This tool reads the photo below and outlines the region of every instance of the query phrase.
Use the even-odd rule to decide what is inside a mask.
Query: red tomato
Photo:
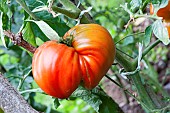
[[[169,37],[170,39],[170,0],[169,0],[168,5],[166,7],[162,8],[159,9],[157,13],[157,14],[159,17],[163,17],[163,22],[165,23],[163,23],[165,27],[166,27],[168,31]]]
[[[163,8],[160,8],[157,13],[157,14],[159,17],[163,17],[163,20],[170,21],[170,14],[169,16],[170,10],[170,1],[169,1],[167,6]]]
[[[81,80],[81,72],[80,68],[79,57],[77,53],[74,48],[66,46],[67,45],[57,43],[56,41],[47,41],[36,50],[33,57],[32,68],[33,75],[34,79],[42,90],[48,94],[55,97],[60,98],[66,98],[70,96],[73,91],[77,88]]]
[[[169,37],[170,39],[170,21],[164,21],[163,23],[165,27],[166,27],[168,31]]]
[[[63,39],[65,39],[73,37],[72,46],[68,47],[67,45],[58,43],[54,41],[50,41],[46,42],[36,50],[34,54],[32,66],[34,79],[42,90],[48,94],[58,98],[66,98],[70,96],[73,91],[77,88],[81,80],[83,80],[83,84],[85,88],[90,89],[94,88],[99,83],[102,78],[107,72],[109,68],[112,64],[114,60],[115,54],[115,48],[114,43],[111,36],[107,30],[99,25],[95,24],[82,24],[72,28],[64,35]]]

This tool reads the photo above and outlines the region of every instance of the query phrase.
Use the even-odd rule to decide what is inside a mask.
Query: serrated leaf
[[[153,30],[151,25],[149,26],[145,29],[144,45],[147,46],[148,46],[150,42],[150,38],[151,40]]]
[[[56,32],[45,22],[41,20],[41,21],[27,20],[28,21],[36,23],[43,33],[51,40],[59,40],[60,37],[58,36],[57,32]]]
[[[30,22],[27,22],[25,26],[22,31],[23,36],[24,40],[25,40],[31,44],[31,45],[36,46],[35,37],[33,32],[32,29]]]
[[[111,97],[100,95],[100,99],[102,100],[102,104],[100,106],[99,113],[123,113],[123,112],[119,107],[118,105]]]
[[[162,8],[166,6],[167,6],[167,5],[169,1],[170,0],[161,0],[160,8]]]
[[[3,21],[2,23],[3,12],[1,12],[0,15],[0,34],[3,45],[7,48],[5,41],[5,37],[4,39],[5,36],[3,32]]]
[[[137,8],[140,7],[141,3],[142,5],[142,0],[133,0],[130,2],[131,8],[133,10]]]
[[[119,108],[118,104],[113,101],[115,100],[112,100],[112,98],[108,96],[107,95],[101,88],[97,87],[92,90],[88,90],[82,87],[83,86],[78,86],[80,87],[70,96],[74,98],[76,98],[77,97],[82,99],[94,108],[95,111],[101,113],[123,113],[121,109]]]
[[[102,101],[101,101],[99,96],[94,94],[91,94],[93,93],[89,90],[87,90],[81,86],[70,96],[73,97],[77,97],[83,99],[85,101],[94,108],[94,110],[98,112],[99,108],[99,105],[102,104]]]
[[[156,37],[166,45],[168,45],[170,42],[167,27],[166,29],[162,22],[162,20],[156,20],[153,24],[153,32]]]
[[[54,101],[54,107],[57,109],[60,105],[59,100],[56,98]]]
[[[2,2],[0,2],[0,9],[3,13],[7,14],[8,10],[9,9],[7,3],[6,5],[7,0],[2,0]]]
[[[134,43],[134,37],[132,36],[128,36],[128,37],[124,39],[123,46],[127,46],[128,45]]]

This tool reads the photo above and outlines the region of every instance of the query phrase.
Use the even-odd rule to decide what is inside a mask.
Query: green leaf
[[[3,16],[3,12],[1,12],[0,15],[0,34],[3,45],[7,48],[5,41],[5,39],[4,36],[5,38],[3,31],[3,24],[2,20]]]
[[[150,42],[150,40],[152,36],[152,32],[153,30],[151,25],[149,26],[145,29],[144,45],[147,46],[148,46]]]
[[[132,36],[128,36],[128,37],[124,39],[123,46],[127,46],[128,45],[134,43],[134,37]]]
[[[167,27],[166,29],[162,22],[162,20],[156,20],[153,24],[153,32],[156,37],[166,45],[168,45],[170,42]]]
[[[8,10],[8,6],[6,2],[8,1],[6,0],[2,0],[0,3],[0,9],[3,13],[7,14]]]
[[[60,37],[58,35],[47,23],[41,20],[41,21],[27,20],[28,21],[36,23],[43,33],[51,40],[59,40]]]
[[[160,8],[166,7],[169,1],[170,0],[161,0]]]
[[[33,32],[32,29],[30,22],[27,22],[25,26],[22,31],[23,36],[24,40],[25,40],[31,44],[31,45],[36,46],[35,37]]]
[[[61,38],[65,33],[66,32],[71,28],[66,25],[66,24],[61,18],[57,17],[54,18],[51,13],[50,13],[46,10],[39,10],[33,13],[40,19],[41,20],[42,20],[49,25],[52,29],[56,31]],[[46,0],[36,1],[38,0],[33,0],[29,1],[26,1],[29,8],[30,9],[33,11],[34,11],[34,9],[42,7],[47,7],[48,3],[48,1]],[[47,38],[41,31],[38,27],[40,27],[34,24],[33,25],[33,29],[34,27],[33,31],[35,35],[35,36],[40,38],[44,41],[45,41],[49,40]],[[55,1],[54,0],[54,4],[59,2]],[[39,31],[39,35],[38,33]]]
[[[85,101],[94,108],[95,111],[98,111],[99,109],[99,105],[102,104],[102,101],[101,101],[99,96],[94,94],[89,90],[87,90],[81,86],[71,95],[71,97],[75,97],[76,98],[77,97],[83,99]]]
[[[92,90],[88,90],[86,89],[81,86],[79,86],[79,88],[72,94],[70,98],[75,98],[77,97],[82,99],[94,108],[95,111],[101,113],[123,113],[121,109],[122,108],[119,108],[118,104],[113,101],[115,100],[112,100],[112,98],[108,96],[107,95],[101,88],[97,87]]]
[[[111,97],[100,95],[100,100],[101,98],[102,104],[100,106],[99,113],[123,113],[123,112],[119,107],[118,105]]]
[[[59,100],[56,98],[54,101],[54,107],[57,109],[60,105]]]
[[[137,8],[141,6],[139,5],[142,5],[142,0],[133,0],[130,2],[131,8],[133,10]]]
[[[4,113],[4,112],[0,107],[0,113]]]

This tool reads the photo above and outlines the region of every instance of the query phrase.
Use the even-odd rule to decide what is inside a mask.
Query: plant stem
[[[158,19],[161,20],[162,18],[163,17],[159,17],[151,15],[143,15],[145,14],[141,15],[137,14],[138,15],[134,15],[135,20],[137,18],[143,17],[146,18],[150,18],[158,20]]]
[[[142,83],[139,73],[135,73],[137,74],[132,75],[129,77],[133,82],[135,86],[141,101],[144,103],[145,103],[146,106],[152,110],[156,108],[154,107],[156,107],[154,103],[147,92],[143,84]]]
[[[75,12],[80,12],[81,10],[74,5],[70,0],[59,0],[60,3],[64,5],[63,6],[69,10],[71,10]]]
[[[116,51],[116,57],[115,58],[118,62],[119,63],[127,70],[125,71],[132,71],[134,68],[132,64],[128,59],[127,57],[122,55],[120,51]]]
[[[35,20],[40,20],[33,14],[35,13],[32,13],[30,9],[29,9],[24,1],[20,0],[16,0],[17,3],[21,5],[24,10]]]
[[[32,70],[31,70],[22,78],[24,79],[21,79],[17,88],[18,92],[20,90],[25,80],[29,75]]]
[[[89,23],[93,22],[92,21],[88,19],[84,14],[82,17],[83,18],[79,18],[79,14],[81,13],[81,10],[74,5],[70,0],[59,0],[60,3],[64,5],[63,6],[67,9],[62,10],[62,8],[58,8],[54,6],[55,7],[52,6],[53,9],[54,7],[55,12],[59,12],[57,11],[62,12],[64,13],[62,14],[68,14],[65,16],[71,17],[69,18],[75,17],[73,19],[80,19],[80,23],[87,23],[85,24]]]
[[[131,36],[144,34],[144,32],[138,32],[140,33],[136,33],[128,35],[116,42],[115,45],[122,41],[123,40]]]
[[[145,49],[142,54],[142,59],[149,51],[150,53],[150,50],[154,48],[156,46],[161,42],[158,38],[157,40]],[[138,56],[136,59],[135,57],[134,64],[135,65],[137,65],[138,60]]]
[[[43,91],[39,88],[35,89],[33,89],[21,91],[20,94],[28,93],[35,92],[43,93]]]
[[[140,9],[143,11],[146,7],[147,5],[151,0],[145,0],[142,7]]]
[[[74,19],[78,18],[78,17],[80,13],[80,11],[76,12],[72,10],[67,10],[56,6],[52,6],[52,10],[55,12],[61,13],[69,17]]]
[[[107,75],[104,76],[111,81],[122,89],[123,89],[123,86],[118,83],[111,78]]]
[[[115,49],[118,51],[119,51],[127,56],[132,59],[133,59],[135,58],[131,56],[121,50],[117,48]]]
[[[139,75],[139,73],[135,73],[134,75],[129,76],[129,77],[133,82],[137,90],[139,96],[142,102],[146,104],[146,107],[147,105],[150,109],[154,109],[155,107],[154,102],[153,104],[152,100],[148,94],[146,90],[141,81],[141,79]],[[116,59],[118,62],[119,63],[127,70],[125,71],[134,71],[135,69],[135,65],[131,62],[129,61],[122,55],[121,54],[118,50],[116,54]]]

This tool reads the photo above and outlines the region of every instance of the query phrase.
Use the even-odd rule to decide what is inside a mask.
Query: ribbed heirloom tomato
[[[72,28],[64,35],[63,39],[67,40],[68,39],[72,39],[71,46],[68,46],[65,44],[60,43],[56,41],[48,41],[43,44],[38,48],[34,54],[33,58],[32,67],[33,75],[35,80],[41,89],[48,94],[55,97],[60,98],[65,98],[69,97],[76,88],[77,88],[81,81],[82,81],[84,87],[88,89],[92,89],[99,83],[102,78],[107,72],[109,68],[112,64],[114,60],[115,54],[115,48],[114,43],[111,36],[107,30],[101,26],[96,24],[81,24]]]

